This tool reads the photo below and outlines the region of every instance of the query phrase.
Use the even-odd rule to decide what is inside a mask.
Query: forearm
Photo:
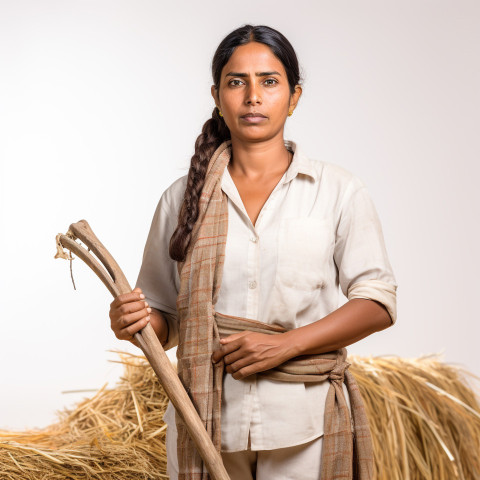
[[[284,334],[287,342],[296,356],[321,353],[333,351],[352,344],[378,331],[388,328],[391,324],[391,318],[384,306],[374,300],[357,298],[351,300],[323,318],[311,324],[288,331]]]
[[[166,320],[163,314],[158,310],[152,307],[152,311],[150,315],[151,318],[150,323],[163,347],[165,345],[168,339],[168,325]]]

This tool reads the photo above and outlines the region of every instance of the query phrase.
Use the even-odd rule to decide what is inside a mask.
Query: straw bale
[[[473,480],[480,479],[480,411],[479,400],[468,381],[480,379],[464,369],[443,363],[433,356],[410,359],[394,357],[366,357],[349,356],[350,370],[354,375],[364,399],[373,434],[375,457],[375,479],[380,480],[449,480],[456,479]],[[165,425],[162,420],[168,401],[158,379],[143,355],[117,351],[120,358],[118,362],[124,365],[124,372],[114,388],[108,389],[105,384],[93,396],[59,412],[57,422],[43,429],[18,432],[0,431],[0,479],[17,480],[114,480],[166,479]]]
[[[354,375],[363,397],[372,432],[374,446],[376,479],[381,480],[480,480],[480,408],[479,399],[470,383],[480,379],[463,367],[451,365],[439,361],[438,355],[428,355],[419,358],[409,359],[390,356],[364,358],[356,356],[349,356],[350,370]]]

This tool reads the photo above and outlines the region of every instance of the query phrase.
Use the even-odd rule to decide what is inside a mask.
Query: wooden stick
[[[213,480],[230,480],[224,466],[220,455],[213,444],[193,404],[149,322],[144,328],[135,334],[135,338],[138,342],[142,351],[157,375],[163,388],[183,421],[199,452]],[[68,258],[61,253],[61,246],[74,253],[80,258],[93,270],[106,286],[114,297],[126,293],[130,293],[132,290],[124,274],[115,260],[93,232],[85,219],[71,225],[66,235],[57,234],[57,254],[55,258],[61,257]],[[75,237],[79,239],[96,255],[100,262],[81,245],[75,241]]]

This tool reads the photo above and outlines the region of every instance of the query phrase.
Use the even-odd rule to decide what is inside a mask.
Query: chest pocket
[[[300,290],[311,290],[324,288],[329,275],[330,266],[333,261],[333,255],[335,239],[332,221],[328,219],[303,218],[282,219],[279,227],[278,242],[277,280],[281,285]]]

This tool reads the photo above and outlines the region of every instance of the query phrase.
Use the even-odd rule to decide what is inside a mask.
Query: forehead
[[[237,47],[227,63],[225,65],[222,70],[223,75],[231,71],[246,73],[253,73],[257,71],[266,71],[275,70],[279,72],[283,75],[285,72],[282,62],[275,56],[270,48],[264,44],[256,42],[250,42],[250,43],[243,45]]]

